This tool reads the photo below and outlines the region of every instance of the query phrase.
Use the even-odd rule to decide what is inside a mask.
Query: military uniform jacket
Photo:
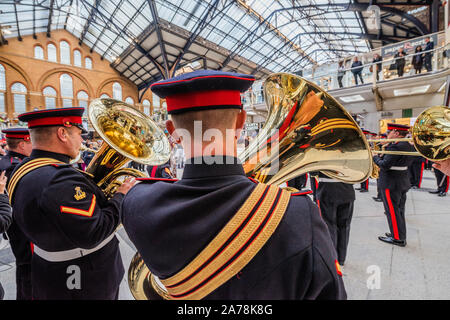
[[[124,194],[117,194],[108,201],[101,190],[84,174],[72,167],[69,163],[69,157],[64,155],[40,150],[33,150],[31,156],[23,161],[16,169],[17,170],[25,163],[36,158],[52,158],[65,163],[61,165],[50,165],[38,168],[25,175],[18,183],[11,199],[13,206],[13,217],[28,239],[36,246],[48,252],[57,252],[77,248],[90,249],[95,247],[114,232],[119,223],[119,209]],[[34,253],[32,259],[32,275],[33,299],[113,299],[117,290],[124,273],[123,266],[119,251],[117,238],[113,237],[105,246],[94,252],[79,258],[61,262],[51,262],[44,259]],[[81,287],[68,289],[67,282],[70,275],[68,267],[74,265],[79,267],[81,278]]]
[[[414,160],[414,157],[402,155],[392,155],[386,154],[382,157],[374,156],[374,163],[380,167],[379,180],[379,186],[383,189],[387,189],[408,190],[410,187],[410,180],[408,174],[408,170],[392,170],[391,167],[409,167]],[[415,151],[415,148],[410,143],[403,141],[389,144],[385,149],[387,151],[409,151],[407,152]]]
[[[241,164],[186,164],[182,179],[174,183],[167,182],[141,183],[133,187],[125,197],[122,207],[122,222],[126,231],[152,273],[163,280],[175,274],[195,258],[198,253],[210,242],[239,209],[256,186],[256,182],[246,178]],[[336,268],[336,254],[327,227],[321,218],[316,205],[305,195],[291,196],[286,212],[279,225],[270,238],[252,260],[236,275],[204,298],[209,299],[346,299],[346,294],[342,279]]]
[[[12,151],[8,151],[6,155],[0,158],[0,172],[2,171],[6,171],[5,174],[8,179],[8,183],[12,172],[17,165],[22,162],[22,161],[26,156],[16,152]]]
[[[0,233],[6,231],[10,225],[12,221],[12,211],[9,205],[9,200],[7,195],[5,194],[0,194]]]
[[[31,263],[31,248],[30,243],[15,222],[13,220],[7,232],[8,237],[11,244],[11,248],[16,259],[16,265],[20,265],[27,264]],[[8,179],[7,183],[9,183],[11,175],[16,166],[20,164],[26,156],[16,152],[12,151],[8,151],[8,153],[0,159],[0,171],[5,170],[5,174]]]

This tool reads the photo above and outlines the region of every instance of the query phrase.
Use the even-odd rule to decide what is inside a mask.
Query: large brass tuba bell
[[[132,106],[121,101],[110,99],[94,99],[89,106],[88,113],[89,119],[96,132],[100,135],[104,142],[99,150],[91,161],[86,171],[91,174],[94,181],[105,193],[107,196],[111,196],[120,183],[117,179],[121,176],[130,176],[141,177],[145,175],[141,172],[131,168],[122,168],[122,166],[131,160],[140,163],[148,165],[159,165],[167,162],[170,156],[170,145],[168,140],[163,131],[145,114],[137,110]]]
[[[266,102],[269,110],[266,122],[258,135],[239,156],[246,174],[262,182],[270,184],[280,184],[307,172],[320,171],[330,177],[348,183],[357,183],[366,180],[372,173],[372,157],[368,143],[363,133],[351,115],[330,95],[314,84],[296,75],[285,73],[277,73],[271,75],[265,80],[263,88]]]

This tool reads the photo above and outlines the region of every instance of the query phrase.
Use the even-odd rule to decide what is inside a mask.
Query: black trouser
[[[436,177],[438,191],[444,193],[448,192],[449,184],[449,177],[447,176],[439,170],[435,169],[434,168],[434,172]]]
[[[403,76],[405,64],[403,63],[397,63],[397,72],[399,77],[402,77]]]
[[[342,88],[343,86],[342,82],[343,76],[338,76],[337,78],[339,86],[339,88]]]
[[[368,190],[369,184],[369,179],[365,180],[367,181],[361,182],[360,187],[361,190]]]
[[[358,75],[360,79],[362,84],[364,84],[364,83],[361,72],[356,72],[358,73],[353,73],[355,81],[355,84],[358,85]]]
[[[323,218],[327,225],[334,245],[336,249],[338,257],[338,261],[342,266],[345,261],[349,239],[350,228],[353,212],[354,201],[351,202],[337,205],[331,202],[327,202],[326,199],[321,199],[319,207]]]
[[[420,188],[422,180],[423,169],[424,167],[424,162],[414,162],[409,166],[408,171],[410,176],[410,180],[411,186],[415,186]]]
[[[387,218],[390,231],[394,239],[399,240],[406,240],[406,231],[405,210],[406,196],[407,190],[402,191],[394,189],[383,189],[382,192],[382,198],[385,211]]]
[[[425,55],[424,60],[424,65],[426,69],[428,72],[432,71],[432,57],[430,53],[429,55]]]
[[[25,264],[23,265],[17,265],[16,268],[16,299],[19,300],[32,300],[32,296],[31,273],[31,264]]]

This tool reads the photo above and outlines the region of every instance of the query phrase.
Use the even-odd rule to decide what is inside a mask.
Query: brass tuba
[[[110,99],[95,99],[90,104],[88,110],[88,117],[92,125],[97,133],[104,141],[101,147],[92,160],[86,170],[91,176],[94,181],[105,193],[108,197],[112,196],[117,188],[121,183],[118,177],[127,176],[142,177],[146,175],[138,170],[130,168],[122,168],[129,160],[148,165],[159,165],[167,162],[170,156],[170,145],[168,140],[163,131],[145,114],[137,110],[132,106],[121,101]]]
[[[268,107],[268,116],[265,124],[258,135],[239,156],[247,175],[267,184],[280,184],[307,172],[320,171],[330,177],[348,183],[356,183],[364,181],[372,174],[373,166],[371,151],[365,136],[354,119],[337,100],[314,84],[296,75],[285,73],[277,73],[271,75],[265,80],[263,88],[266,103]]]
[[[257,137],[239,156],[247,175],[253,177],[261,182],[272,184],[280,184],[304,173],[311,171],[321,171],[331,177],[349,183],[363,182],[372,174],[372,158],[368,143],[363,133],[351,115],[332,97],[317,86],[295,75],[283,73],[269,75],[264,84],[264,92],[269,111],[266,123]],[[133,258],[128,271],[128,284],[135,299],[140,300],[149,299],[154,291],[167,300],[169,295],[160,289],[140,256],[136,254]]]

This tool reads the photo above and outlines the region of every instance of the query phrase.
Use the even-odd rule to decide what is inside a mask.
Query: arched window
[[[125,100],[126,103],[132,105],[134,105],[134,101],[131,97],[127,97]]]
[[[34,58],[39,59],[44,59],[44,51],[42,47],[38,45],[34,47]]]
[[[146,115],[150,115],[150,101],[146,99],[144,99],[142,103],[142,104],[144,108],[144,112]]]
[[[88,106],[88,102],[89,98],[88,94],[84,91],[79,91],[77,95],[78,102],[78,106],[80,107],[87,108]]]
[[[57,52],[56,48],[52,43],[48,44],[47,48],[48,60],[53,62],[57,62]]]
[[[14,105],[14,112],[18,114],[20,114],[26,112],[26,97],[27,89],[22,83],[16,82],[11,87],[11,91],[13,95]]]
[[[122,100],[122,87],[118,82],[114,82],[116,83],[113,83],[113,99],[120,100]]]
[[[74,65],[80,67],[82,67],[82,63],[81,60],[82,62],[81,52],[78,50],[74,50],[73,55],[74,53]]]
[[[61,41],[60,44],[60,62],[66,64],[70,64],[70,55],[71,57],[70,51],[70,47],[69,43],[65,41]]]
[[[109,95],[104,93],[104,94],[101,95],[100,98],[110,98],[110,96]]]
[[[92,62],[91,58],[87,57],[85,59],[85,68],[90,69],[92,69]]]
[[[46,109],[51,108],[56,108],[56,103],[57,93],[55,89],[49,86],[43,89],[43,94],[45,98],[45,105]]]
[[[0,112],[5,112],[5,99],[6,85],[5,68],[0,63]]]
[[[60,91],[63,103],[63,107],[72,107],[73,93],[73,85],[72,78],[70,75],[66,74],[62,74],[60,77]]]

